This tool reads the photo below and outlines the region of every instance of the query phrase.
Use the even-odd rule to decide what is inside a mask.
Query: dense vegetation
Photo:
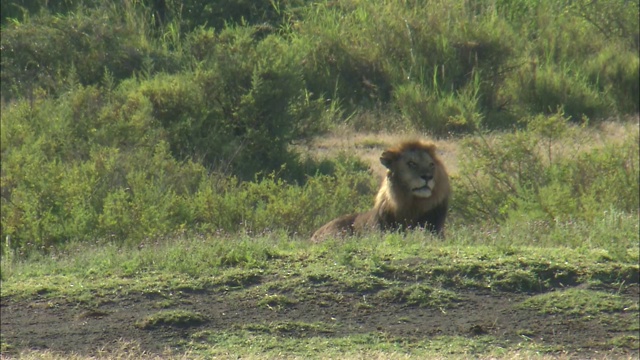
[[[1,138],[2,254],[49,250],[65,242],[104,239],[133,243],[184,232],[260,232],[276,229],[303,236],[335,215],[368,207],[377,184],[361,161],[347,155],[321,161],[294,151],[296,145],[344,124],[357,130],[380,131],[405,130],[439,136],[465,137],[465,160],[454,182],[452,221],[455,226],[542,222],[551,234],[569,223],[591,224],[604,218],[627,219],[639,208],[637,133],[623,142],[557,155],[552,145],[574,138],[582,127],[640,112],[639,60],[640,36],[638,1],[448,1],[302,1],[111,1],[69,0],[51,4],[42,0],[2,1],[1,73],[2,107]],[[629,240],[638,229],[626,221],[617,236]],[[494,138],[488,131],[505,133]]]

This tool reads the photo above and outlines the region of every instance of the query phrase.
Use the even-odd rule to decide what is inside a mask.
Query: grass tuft
[[[164,310],[147,316],[135,323],[135,326],[141,329],[150,330],[161,326],[188,327],[199,326],[207,322],[206,318],[202,315],[198,313],[185,310]]]
[[[638,303],[633,303],[617,295],[595,290],[581,289],[572,289],[560,290],[534,296],[524,301],[520,306],[524,308],[534,309],[543,314],[563,314],[580,316],[595,315],[607,313],[626,311],[638,311]]]

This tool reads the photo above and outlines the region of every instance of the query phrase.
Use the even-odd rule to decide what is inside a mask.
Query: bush
[[[616,110],[621,113],[636,113],[640,111],[640,80],[640,60],[637,53],[614,45],[607,48],[600,52],[597,56],[593,57],[585,64],[586,72],[591,82],[597,85],[598,90],[610,97]]]
[[[257,233],[279,229],[284,229],[290,234],[310,235],[312,231],[330,219],[350,212],[361,211],[371,206],[378,183],[368,172],[354,171],[362,166],[348,159],[337,161],[335,175],[322,175],[310,178],[303,186],[292,184],[271,175],[259,181],[234,184],[230,183],[221,188],[210,181],[203,183],[194,197],[192,213],[196,215],[194,221],[202,231],[237,231],[242,230]]]
[[[437,133],[448,129],[467,130],[476,126],[477,115],[498,107],[496,91],[501,82],[501,71],[509,58],[514,36],[506,23],[489,12],[471,17],[467,8],[437,4],[431,6],[410,2],[404,4],[344,1],[337,4],[324,4],[300,13],[294,45],[302,48],[305,77],[312,92],[333,99],[339,99],[349,109],[389,107],[399,112],[420,130],[428,129]]]
[[[198,69],[208,77],[221,77],[210,81],[218,88],[221,81],[230,87],[233,96],[224,107],[234,115],[236,105],[263,106],[258,93],[268,87],[315,103],[308,107],[342,108],[326,117],[337,123],[356,112],[381,111],[401,115],[418,130],[431,129],[436,132],[475,131],[479,121],[483,126],[510,127],[517,117],[553,113],[560,106],[577,122],[584,116],[594,118],[638,111],[638,3],[617,1],[609,5],[587,1],[475,1],[457,5],[446,1],[386,3],[346,0],[323,3],[309,3],[299,0],[277,1],[218,1],[215,5],[189,1],[133,1],[126,4],[81,0],[52,4],[35,0],[25,0],[11,6],[3,5],[10,15],[25,10],[16,20],[3,22],[1,84],[5,101],[22,96],[32,98],[40,93],[60,95],[76,84],[99,85],[107,72],[115,84],[133,76],[146,81],[159,72],[171,74]],[[238,96],[250,93],[253,100]],[[270,111],[279,111],[274,102]],[[281,62],[272,67],[267,61]]]
[[[478,87],[473,84],[468,85],[456,94],[440,94],[432,95],[426,92],[422,87],[410,83],[405,86],[399,86],[394,93],[395,102],[403,116],[418,130],[437,135],[443,135],[454,132],[466,133],[480,129],[484,117],[480,108],[479,101]]]
[[[551,145],[572,137],[572,128],[567,126],[568,118],[561,112],[551,116],[538,116],[528,120],[527,129],[503,136],[498,140],[491,140],[484,137],[465,141],[465,149],[462,160],[460,177],[455,179],[456,191],[453,204],[456,213],[469,220],[488,219],[499,222],[512,217],[526,216],[530,218],[560,221],[571,219],[581,219],[589,221],[599,218],[607,211],[636,212],[640,203],[640,194],[637,180],[640,175],[639,167],[639,143],[637,135],[619,145],[608,145],[602,148],[595,147],[586,151],[575,149],[571,155],[556,156]]]
[[[74,85],[73,81],[86,85],[99,84],[106,70],[118,82],[140,71],[176,70],[176,60],[174,56],[152,46],[149,41],[146,25],[142,14],[129,9],[129,17],[118,16],[113,9],[105,8],[82,11],[65,16],[44,14],[22,23],[14,22],[2,28],[2,65],[0,77],[3,97],[9,99],[19,96],[33,97],[33,92],[39,88],[53,95],[59,95]]]
[[[257,172],[268,173],[280,169],[284,163],[293,168],[298,161],[288,147],[294,140],[300,140],[322,131],[326,126],[326,119],[333,114],[326,110],[322,99],[314,100],[306,90],[305,82],[296,64],[299,59],[298,54],[286,52],[286,44],[276,37],[269,37],[260,42],[255,42],[252,37],[252,30],[245,28],[228,28],[218,34],[206,30],[193,34],[191,41],[191,51],[201,58],[201,67],[194,72],[175,75],[164,75],[142,82],[139,91],[153,103],[154,115],[167,131],[173,154],[179,158],[194,158],[219,171],[233,173],[244,179],[252,179]],[[206,54],[197,52],[205,44],[213,45]],[[289,174],[300,179],[301,174]]]
[[[207,170],[201,163],[188,159],[178,160],[170,148],[167,132],[154,117],[154,102],[143,95],[136,82],[127,82],[112,92],[93,87],[79,88],[73,93],[59,100],[39,100],[32,106],[29,101],[17,101],[2,112],[2,208],[0,237],[10,237],[14,250],[47,249],[70,240],[110,239],[120,242],[137,242],[185,231],[264,231],[270,229],[287,229],[292,233],[308,234],[320,222],[348,211],[359,210],[370,205],[376,185],[361,163],[349,158],[336,161],[329,168],[336,174],[309,178],[303,186],[288,182],[273,174],[254,178],[254,182],[241,182],[234,177]]]
[[[567,66],[560,68],[553,64],[541,64],[539,67],[537,63],[533,62],[518,72],[516,82],[513,86],[512,96],[526,109],[523,113],[537,113],[551,115],[560,108],[572,119],[578,123],[585,116],[590,119],[598,119],[613,111],[613,103],[607,95],[599,91],[589,80],[587,76],[579,72],[578,68]]]
[[[153,7],[155,13],[162,14],[165,22],[180,20],[183,26],[189,31],[201,26],[209,26],[216,29],[221,29],[229,25],[258,25],[268,31],[276,31],[283,21],[283,12],[287,9],[291,8],[295,9],[305,4],[305,0],[281,0],[277,1],[265,0],[220,0],[213,2],[190,1],[172,1],[156,2]],[[164,6],[157,5],[163,2]]]

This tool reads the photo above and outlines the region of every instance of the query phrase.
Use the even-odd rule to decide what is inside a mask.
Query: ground
[[[630,347],[617,347],[613,354],[622,357],[638,357],[637,328],[628,332],[620,323],[637,321],[637,310],[620,316],[614,323],[599,317],[546,314],[516,306],[533,295],[522,293],[498,292],[487,290],[472,290],[458,291],[458,300],[442,308],[435,306],[418,306],[396,301],[384,302],[373,296],[368,301],[364,293],[348,293],[329,287],[315,289],[315,297],[284,306],[260,306],[259,300],[251,297],[239,298],[231,291],[216,291],[178,292],[171,296],[158,294],[132,294],[111,300],[103,299],[98,306],[88,306],[79,302],[40,298],[19,301],[3,297],[1,307],[2,341],[11,345],[5,356],[26,349],[48,350],[67,353],[72,352],[89,355],[115,346],[123,338],[140,343],[143,351],[150,353],[162,353],[168,346],[179,347],[193,339],[193,334],[207,330],[217,332],[244,329],[260,330],[260,324],[279,330],[273,332],[283,337],[341,337],[355,334],[374,333],[402,339],[408,342],[444,336],[458,336],[471,339],[487,335],[504,344],[535,343],[551,352],[568,353],[578,358],[612,350],[611,339],[635,336],[635,344]],[[178,308],[203,315],[203,321],[176,325],[140,326],[141,321],[160,310],[164,310]],[[639,292],[637,284],[626,287],[622,295],[637,305]],[[309,324],[320,323],[331,324],[329,328],[281,326],[292,321]]]

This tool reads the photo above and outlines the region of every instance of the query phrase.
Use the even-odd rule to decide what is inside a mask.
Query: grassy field
[[[121,245],[108,241],[72,242],[45,253],[6,254],[2,263],[2,352],[5,357],[62,359],[95,357],[109,359],[152,358],[338,358],[367,359],[458,358],[555,359],[590,358],[631,359],[638,356],[640,323],[638,319],[640,255],[638,215],[608,210],[594,220],[574,219],[556,223],[524,217],[499,224],[470,224],[454,217],[445,241],[420,232],[404,234],[372,234],[357,238],[311,245],[306,238],[278,230],[260,234],[185,234],[147,240],[134,245]],[[336,156],[325,151],[356,151],[367,162],[367,151],[373,154],[403,135],[337,134],[321,139],[307,150],[310,156]],[[597,130],[584,129],[579,139],[589,138],[589,146],[566,142],[558,145],[570,154],[624,141],[625,136],[633,137],[637,127],[634,122],[607,124]],[[441,146],[450,158],[457,158],[461,144],[452,140]]]
[[[445,241],[421,233],[374,235],[316,245],[278,233],[260,236],[183,237],[166,239],[135,248],[124,248],[107,244],[76,244],[59,252],[14,262],[3,261],[2,306],[2,355],[23,358],[56,358],[98,356],[102,358],[172,357],[179,358],[243,357],[250,358],[510,358],[535,359],[584,357],[609,358],[632,358],[638,356],[638,238],[630,235],[638,231],[637,218],[613,214],[596,227],[573,222],[544,232],[544,225],[531,232],[533,224],[489,229],[453,228]],[[614,227],[630,236],[614,245],[595,241]]]
[[[640,140],[640,30],[639,1],[543,0],[418,0],[396,1],[350,0],[173,1],[15,0],[1,2],[0,117],[0,319],[0,355],[1,359],[266,358],[438,359],[457,358],[513,359],[635,358],[639,357]],[[382,150],[405,138],[433,139],[450,175],[452,188],[445,240],[422,233],[375,233],[313,245],[307,240],[317,227],[338,216],[370,208],[384,171],[378,160]]]

